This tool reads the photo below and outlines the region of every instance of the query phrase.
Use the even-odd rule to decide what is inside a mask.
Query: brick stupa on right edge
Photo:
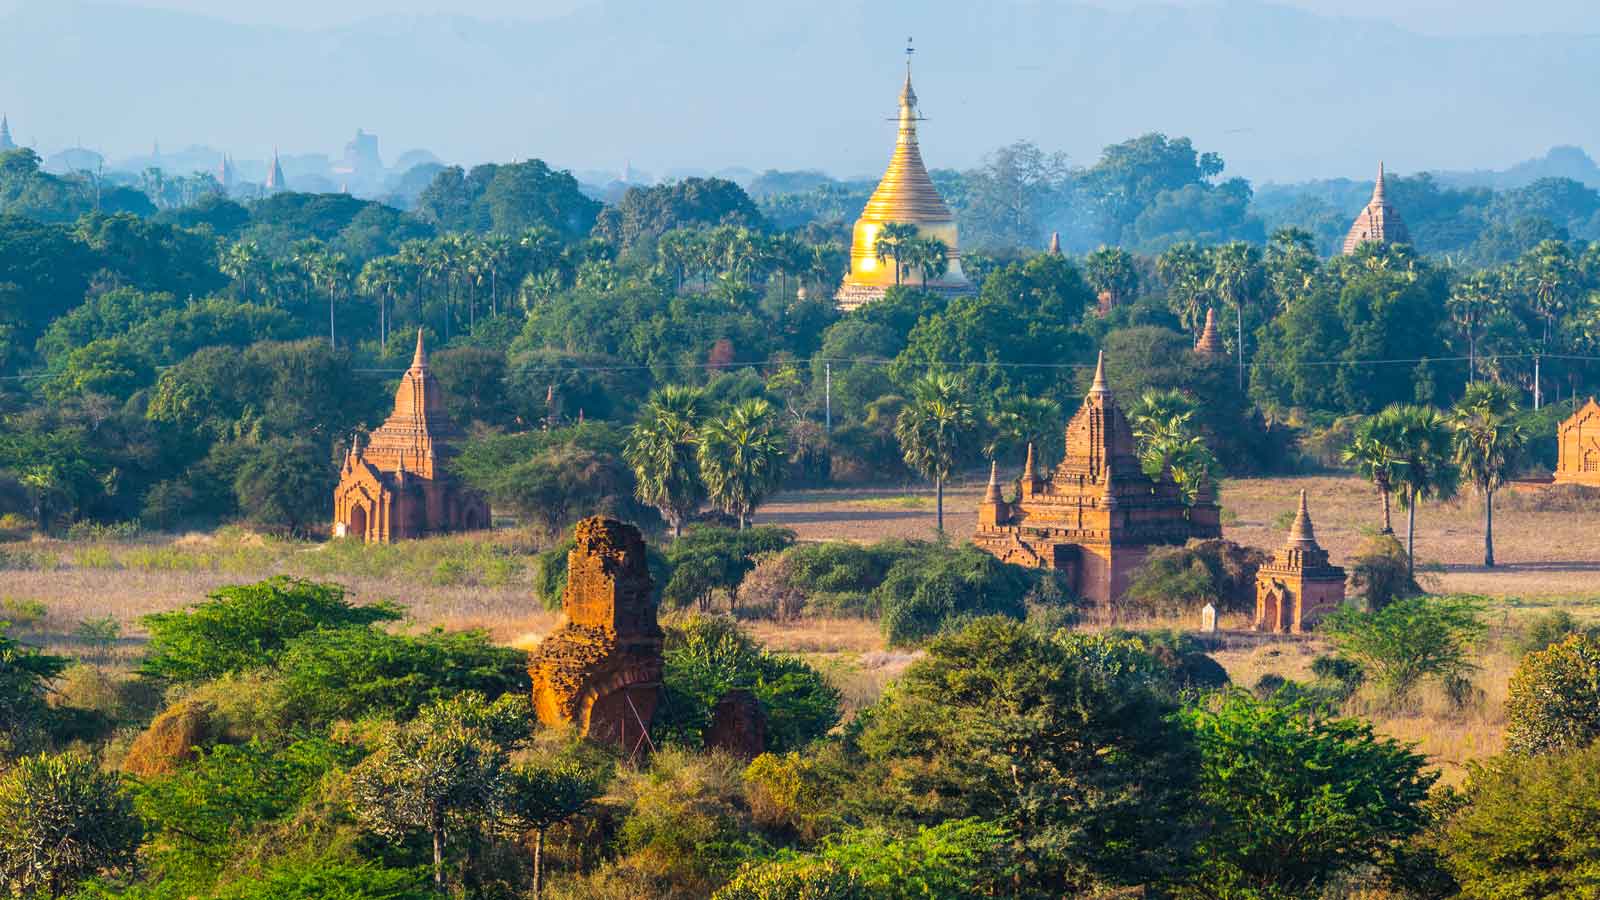
[[[1301,490],[1298,510],[1285,545],[1276,552],[1274,559],[1257,570],[1256,612],[1253,630],[1284,633],[1301,633],[1314,627],[1316,623],[1343,604],[1345,593],[1345,570],[1329,562],[1328,554],[1317,542],[1308,508],[1306,492]]]

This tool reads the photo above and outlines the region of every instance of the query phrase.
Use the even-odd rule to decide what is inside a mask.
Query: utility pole
[[[831,434],[831,362],[825,362],[825,429],[826,433]]]

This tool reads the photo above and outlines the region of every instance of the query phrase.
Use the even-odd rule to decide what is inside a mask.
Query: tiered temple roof
[[[1368,204],[1357,216],[1345,240],[1343,251],[1345,255],[1352,255],[1363,243],[1398,244],[1410,243],[1409,232],[1398,212],[1386,197],[1386,178],[1383,166],[1381,162],[1372,197]]]
[[[1219,511],[1207,489],[1187,505],[1169,470],[1152,479],[1142,469],[1131,427],[1107,384],[1102,353],[1084,402],[1065,427],[1063,460],[1043,478],[1037,472],[1033,446],[1029,446],[1015,503],[1002,500],[995,472],[991,473],[991,486],[978,508],[979,522],[973,543],[1008,562],[1063,570],[1079,595],[1108,606],[1121,596],[1130,576],[1152,545],[1180,545],[1191,539],[1220,537]]]
[[[436,477],[439,462],[454,453],[454,441],[464,434],[446,412],[442,389],[430,370],[422,332],[419,328],[414,358],[403,376],[396,394],[394,410],[382,426],[372,432],[370,442],[362,451],[363,457],[383,472],[403,471],[426,478]]]

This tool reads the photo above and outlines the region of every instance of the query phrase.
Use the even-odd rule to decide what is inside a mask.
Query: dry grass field
[[[19,621],[30,640],[116,668],[126,668],[139,655],[141,616],[195,602],[217,587],[283,573],[338,582],[359,602],[394,600],[410,611],[409,627],[482,628],[502,642],[531,647],[557,622],[532,596],[532,551],[511,532],[429,540],[391,547],[285,542],[227,529],[214,535],[159,536],[125,541],[35,541],[0,544],[0,619]],[[1376,709],[1354,700],[1349,711],[1371,716],[1386,733],[1413,742],[1455,781],[1467,761],[1498,751],[1507,683],[1515,663],[1507,645],[1524,622],[1539,611],[1562,607],[1581,620],[1600,618],[1600,510],[1544,511],[1539,500],[1507,493],[1496,509],[1497,568],[1485,570],[1482,563],[1482,507],[1474,496],[1418,510],[1418,556],[1433,590],[1485,595],[1491,628],[1476,680],[1482,700],[1458,710],[1440,693],[1425,693],[1404,710]],[[1350,558],[1376,526],[1380,509],[1373,489],[1353,477],[1317,477],[1229,480],[1220,489],[1227,538],[1270,550],[1282,541],[1300,489],[1307,490],[1319,539],[1338,561]],[[791,528],[804,540],[872,540],[935,537],[932,493],[926,489],[803,490],[784,494],[760,510],[756,521]],[[875,622],[816,618],[795,624],[749,623],[751,634],[771,648],[804,656],[839,684],[851,709],[871,702],[916,656],[887,649]],[[1313,660],[1329,650],[1317,637],[1273,639],[1250,634],[1242,617],[1224,621],[1221,646],[1214,654],[1238,684],[1250,686],[1265,674],[1304,679]],[[983,482],[973,479],[947,490],[945,523],[953,541],[970,537]],[[97,639],[84,623],[111,618],[122,629],[118,640]],[[1168,621],[1151,626],[1189,628],[1195,623]],[[1395,509],[1396,530],[1404,534],[1404,512]]]

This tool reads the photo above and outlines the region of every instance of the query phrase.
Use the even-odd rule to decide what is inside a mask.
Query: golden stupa
[[[959,293],[971,287],[961,267],[955,218],[933,184],[924,165],[917,140],[917,98],[912,86],[910,63],[908,59],[905,82],[900,94],[897,141],[887,170],[854,226],[849,270],[835,299],[840,309],[851,310],[884,296],[887,289],[900,283],[923,287],[921,272],[897,272],[894,258],[878,259],[875,244],[883,227],[892,223],[913,225],[921,236],[939,239],[947,248],[948,269],[942,277],[926,282],[927,289]]]

